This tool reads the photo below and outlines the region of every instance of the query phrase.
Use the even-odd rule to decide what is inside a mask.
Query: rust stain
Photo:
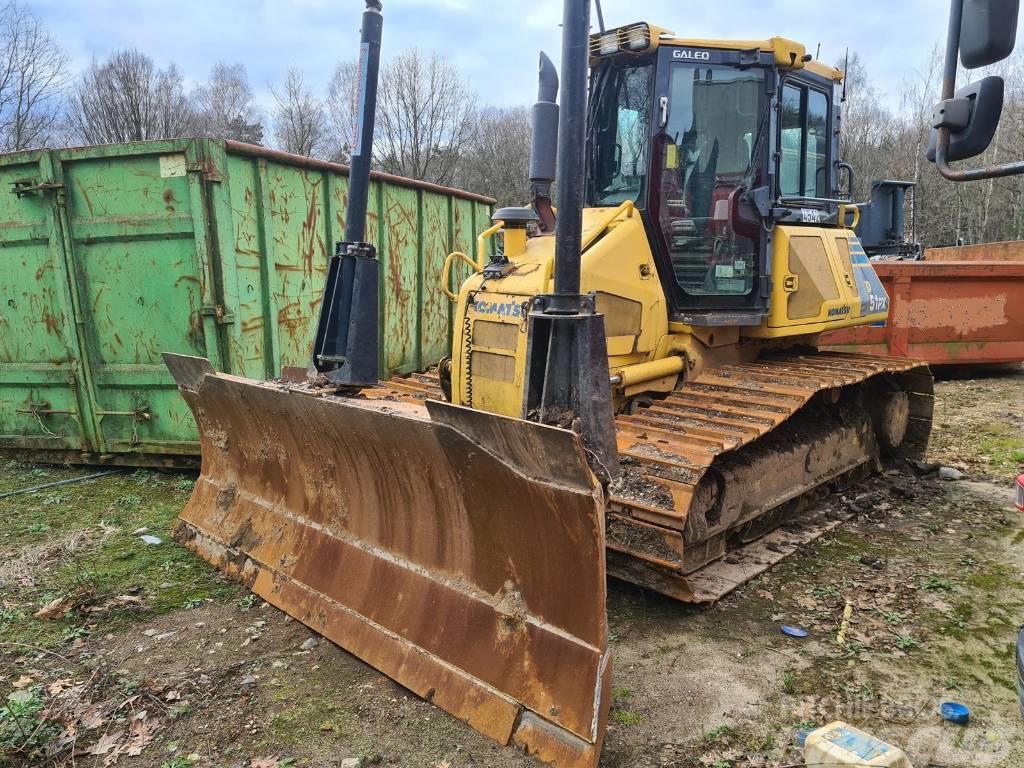
[[[90,216],[94,216],[95,215],[92,202],[86,189],[80,180],[76,180],[76,184],[88,208]]]
[[[60,336],[60,326],[61,324],[59,318],[48,310],[44,309],[42,313],[42,319],[47,333],[54,336]]]
[[[1007,294],[983,297],[933,298],[915,298],[910,301],[896,306],[906,310],[893,312],[893,321],[920,329],[940,328],[949,329],[960,337],[979,331],[1005,325],[1009,322],[1006,311],[1007,307]]]
[[[317,254],[318,248],[320,253],[324,253],[325,247],[318,224],[319,213],[318,208],[318,192],[320,181],[318,180],[307,187],[307,197],[308,203],[306,216],[300,233],[299,250],[302,256],[303,268],[303,274],[307,277],[313,277],[314,258]]]
[[[163,193],[162,198],[165,204],[166,210],[169,212],[174,212],[175,208],[173,204],[177,202],[172,189],[168,188]]]

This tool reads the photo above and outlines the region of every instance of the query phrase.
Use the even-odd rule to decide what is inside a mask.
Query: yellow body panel
[[[459,335],[452,349],[452,394],[456,403],[512,416],[521,415],[526,355],[527,314],[533,297],[553,291],[554,239],[551,235],[529,238],[522,253],[508,256],[513,265],[509,273],[497,280],[488,280],[479,272],[465,281],[456,302],[456,328]],[[581,291],[596,294],[598,310],[604,314],[608,339],[609,365],[613,369],[654,359],[659,344],[668,333],[668,308],[640,216],[630,208],[609,223],[613,208],[585,209],[582,241],[594,240],[583,253]]]
[[[875,291],[865,289],[863,276],[868,269],[874,279],[871,288],[878,281],[853,231],[835,228],[782,225],[775,228],[772,262],[772,291],[768,320],[758,328],[744,328],[744,335],[757,338],[778,338],[801,334],[811,334],[839,328],[885,321],[888,313],[888,301],[884,294],[876,295],[873,305],[870,297],[882,288],[879,283]],[[811,312],[800,311],[801,305],[813,307]],[[864,256],[855,260],[854,255]]]
[[[742,339],[781,340],[810,336],[831,329],[885,321],[889,303],[853,231],[833,227],[777,225],[771,259],[772,285],[769,314],[761,325],[745,327],[693,327],[669,320],[670,309],[640,214],[627,205],[617,209],[601,208],[584,210],[581,291],[596,294],[598,311],[604,316],[611,375],[623,381],[614,391],[617,403],[641,393],[670,391],[687,372],[699,372],[709,360],[738,359]],[[554,237],[545,235],[522,240],[522,230],[500,233],[510,264],[501,277],[488,279],[479,271],[466,280],[458,293],[451,369],[453,403],[511,416],[521,416],[525,378],[528,316],[533,297],[553,291]],[[654,367],[645,364],[671,357],[682,358],[686,364]]]

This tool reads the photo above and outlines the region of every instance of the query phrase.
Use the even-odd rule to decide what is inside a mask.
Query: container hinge
[[[11,183],[11,191],[19,198],[30,195],[64,188],[64,184],[60,182],[39,182],[35,179],[17,179]]]
[[[201,307],[200,311],[200,315],[214,317],[216,322],[221,325],[234,323],[235,317],[233,313],[225,313],[223,305],[206,305]]]
[[[204,180],[212,182],[221,182],[223,179],[222,175],[213,162],[197,161],[199,162],[190,162],[186,164],[186,171],[190,173],[197,173],[201,174]]]

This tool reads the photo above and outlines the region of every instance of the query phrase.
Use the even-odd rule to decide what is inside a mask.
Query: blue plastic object
[[[806,638],[809,634],[808,630],[798,627],[786,625],[781,625],[781,631],[786,635],[795,638]]]
[[[953,723],[963,725],[969,721],[970,711],[968,707],[962,704],[954,702],[943,702],[940,706],[939,710],[942,717],[946,720]]]
[[[798,747],[802,748],[805,746],[808,736],[814,731],[806,729],[803,729],[796,732],[795,737],[795,741]]]

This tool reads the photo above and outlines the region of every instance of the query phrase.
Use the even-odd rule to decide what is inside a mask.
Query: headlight
[[[599,55],[609,55],[619,51],[619,43],[617,33],[613,32],[600,35],[598,49]]]
[[[652,50],[655,46],[650,26],[644,22],[614,29],[590,37],[590,53],[592,57],[597,57],[613,55],[621,51],[633,53],[642,53]]]
[[[627,29],[625,34],[626,40],[626,47],[630,50],[636,51],[641,50],[646,50],[650,44],[650,31],[646,24],[642,24]]]

